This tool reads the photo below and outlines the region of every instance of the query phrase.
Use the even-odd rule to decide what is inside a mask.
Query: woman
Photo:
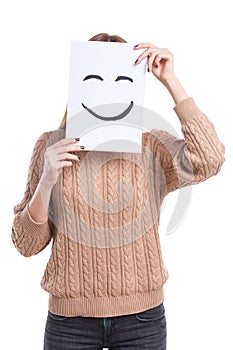
[[[101,349],[105,347],[112,349],[166,349],[166,339],[167,335],[164,302],[163,286],[169,275],[163,263],[158,232],[159,210],[162,201],[168,193],[184,186],[199,183],[218,173],[224,161],[224,147],[218,138],[213,125],[198,108],[193,99],[189,97],[174,73],[173,56],[167,49],[161,49],[150,43],[143,43],[135,46],[135,50],[144,48],[135,63],[139,64],[142,60],[147,59],[148,70],[165,86],[175,102],[174,109],[181,123],[184,139],[178,139],[164,131],[154,129],[144,133],[142,139],[143,149],[142,154],[132,154],[118,153],[117,158],[108,152],[87,152],[79,139],[65,139],[66,113],[58,130],[43,133],[36,142],[33,152],[29,169],[27,185],[23,199],[14,209],[15,214],[12,231],[12,239],[19,252],[25,256],[36,254],[46,247],[52,238],[53,242],[51,254],[40,285],[49,293],[49,310],[45,329],[44,350],[61,349]],[[101,33],[88,40],[127,42],[119,36]],[[98,209],[99,200],[104,200],[103,210]],[[133,195],[129,198],[129,182],[133,189]]]

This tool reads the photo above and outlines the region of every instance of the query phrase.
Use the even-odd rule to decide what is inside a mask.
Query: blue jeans
[[[133,350],[137,349],[166,350],[167,330],[164,303],[157,306],[138,313],[104,318],[102,317],[86,317],[82,316],[72,317],[68,317],[56,315],[48,311],[44,337],[44,350],[101,350],[104,348],[111,350]]]

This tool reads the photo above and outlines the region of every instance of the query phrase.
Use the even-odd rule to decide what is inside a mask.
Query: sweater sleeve
[[[221,167],[225,160],[225,147],[219,139],[212,122],[207,117],[204,113],[199,110],[192,97],[188,97],[176,105],[174,109],[181,123],[181,128],[184,138],[179,139],[165,131],[152,129],[150,133],[154,136],[152,146],[155,153],[159,153],[160,157],[159,161],[162,166],[166,181],[166,191],[167,193],[186,186],[199,183],[215,175],[220,171]],[[158,139],[160,146],[158,148]]]
[[[51,229],[52,225],[49,218],[42,223],[36,223],[31,217],[28,208],[29,203],[35,191],[40,178],[40,170],[43,162],[45,149],[50,133],[46,132],[41,135],[36,142],[32,154],[28,172],[26,187],[22,201],[14,207],[14,215],[11,238],[16,248],[23,256],[28,257],[38,253],[48,245],[52,237]]]

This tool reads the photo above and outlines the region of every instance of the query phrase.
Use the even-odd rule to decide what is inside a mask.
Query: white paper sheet
[[[68,111],[66,129],[66,137],[80,137],[80,144],[85,145],[85,150],[124,152],[141,152],[143,108],[145,89],[146,67],[146,58],[138,65],[133,64],[143,50],[133,50],[134,44],[126,43],[87,41],[76,41],[71,41],[70,58],[69,84],[68,91]]]

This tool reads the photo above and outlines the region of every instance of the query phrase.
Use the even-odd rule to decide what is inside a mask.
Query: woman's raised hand
[[[52,187],[56,183],[59,176],[61,172],[63,167],[69,167],[73,165],[72,161],[78,161],[81,159],[76,155],[68,152],[73,152],[82,150],[85,147],[78,145],[79,139],[69,138],[60,140],[47,148],[44,155],[44,167],[43,172],[41,177],[41,181],[45,183],[48,187]]]
[[[145,50],[140,54],[138,58],[135,62],[135,64],[139,64],[141,61],[147,57],[148,72],[152,72],[157,79],[161,81],[166,86],[167,81],[175,77],[174,70],[174,61],[173,54],[166,48],[159,48],[154,45],[150,43],[139,43],[141,44],[135,45],[134,49],[140,49],[145,48]]]

